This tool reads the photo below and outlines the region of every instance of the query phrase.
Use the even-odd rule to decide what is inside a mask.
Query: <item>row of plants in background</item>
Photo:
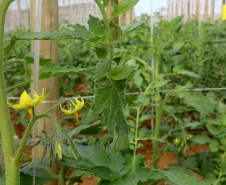
[[[225,22],[216,21],[213,25],[206,23],[202,24],[199,32],[198,23],[195,19],[182,24],[182,17],[178,17],[169,22],[161,21],[154,28],[153,43],[151,43],[151,34],[147,15],[143,17],[141,22],[135,21],[131,25],[119,27],[111,20],[118,15],[127,11],[136,4],[139,0],[128,0],[114,7],[111,19],[107,19],[104,8],[108,6],[109,0],[95,0],[103,16],[103,20],[91,16],[88,22],[89,30],[80,25],[68,25],[69,28],[62,27],[60,32],[49,31],[38,33],[28,33],[24,30],[17,30],[17,35],[5,40],[4,59],[4,66],[8,96],[18,95],[23,89],[28,87],[32,74],[30,64],[34,62],[33,54],[29,52],[29,40],[59,39],[60,64],[56,65],[49,59],[40,58],[40,65],[44,67],[40,72],[40,79],[61,75],[61,96],[87,95],[91,94],[97,96],[92,101],[86,101],[85,109],[81,110],[82,116],[78,127],[71,130],[65,125],[60,129],[57,123],[47,114],[34,116],[28,125],[30,129],[35,119],[46,115],[56,125],[56,130],[50,136],[45,133],[32,146],[42,143],[45,147],[42,159],[36,162],[36,183],[41,184],[53,179],[58,179],[62,185],[66,180],[70,180],[70,184],[81,181],[81,177],[85,174],[90,174],[98,178],[98,185],[110,184],[125,185],[152,184],[158,181],[166,181],[170,184],[209,184],[198,180],[193,173],[198,173],[205,177],[207,182],[218,185],[225,182],[225,124],[226,114],[225,97],[224,93],[200,92],[187,92],[191,88],[216,87],[223,87],[225,83],[224,74],[225,43],[221,40],[226,38],[224,32],[226,28]],[[178,164],[168,166],[171,171],[157,169],[159,151],[163,153],[174,152],[178,157]],[[153,166],[145,166],[145,157],[137,152],[143,141],[153,142],[153,149],[154,155]],[[32,163],[20,168],[21,184],[32,184]],[[189,155],[189,148],[195,144],[208,145],[211,149],[195,155]],[[53,174],[45,167],[52,164],[52,160],[58,160],[61,164],[61,172],[59,176]],[[76,106],[73,102],[66,114],[75,114],[82,101],[76,100]],[[18,116],[20,122],[27,126],[26,116],[19,111]],[[69,167],[76,169],[68,178],[64,177]],[[155,69],[150,65],[152,55],[155,60]],[[77,84],[83,85],[82,92],[75,88]],[[21,80],[21,86],[15,85],[15,79]],[[128,93],[138,92],[140,94],[124,96]],[[77,117],[67,116],[75,122]],[[159,142],[165,145],[161,148],[157,147]],[[49,158],[44,158],[47,151],[49,152]],[[28,135],[23,138],[22,142],[26,141]],[[1,175],[0,182],[5,181]],[[149,126],[142,124],[148,121]],[[101,134],[107,130],[109,134]],[[154,73],[156,79],[152,78]]]

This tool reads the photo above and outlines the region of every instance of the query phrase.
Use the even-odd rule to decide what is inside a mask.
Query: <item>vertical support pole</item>
[[[206,0],[205,0],[205,4],[204,13],[204,21],[207,22],[208,22],[208,2],[210,1]]]
[[[170,0],[167,0],[167,16],[169,18],[167,18],[169,22],[171,16],[170,13]]]
[[[41,31],[44,31],[52,29],[53,30],[58,31],[58,0],[44,0],[42,4],[42,20]],[[38,94],[42,94],[40,93],[44,87],[46,95],[48,93],[51,95],[45,100],[50,101],[55,101],[59,100],[59,81],[58,77],[54,77],[39,81],[39,90]],[[51,58],[55,63],[58,63],[58,41],[56,40],[44,40],[46,41],[41,41],[41,45],[40,54],[45,56],[43,57],[47,58]],[[38,120],[38,135],[42,135],[41,131],[44,130],[49,134],[53,132],[53,130],[52,123],[47,119],[46,118]],[[41,113],[45,112],[47,110],[55,104],[53,103],[41,103],[38,108],[38,112]],[[31,29],[33,32],[34,28],[34,19],[35,0],[31,0]],[[43,149],[43,145],[38,145],[37,148],[36,158],[41,158]],[[54,109],[51,113],[52,116],[58,121],[59,111],[58,109]],[[58,171],[58,167],[57,162],[54,162],[51,170],[55,173],[59,172]],[[57,180],[53,180],[45,184],[48,185],[56,185],[58,184]],[[34,42],[32,42],[31,47],[32,52],[34,49]],[[33,137],[35,137],[34,134]]]
[[[190,20],[190,0],[187,0],[187,20],[186,18],[187,21]]]
[[[28,0],[26,0],[26,4],[27,14],[27,20],[28,24],[25,24],[29,27],[27,28],[30,28],[30,11],[29,4]]]
[[[63,0],[62,14],[62,19],[66,19],[66,15],[65,4],[65,0]]]
[[[174,17],[174,1],[172,0],[171,3],[171,21]]]
[[[178,2],[179,4],[178,0],[176,0],[175,3],[175,14],[176,18],[179,14],[178,10],[179,12],[178,6]]]
[[[18,20],[18,26],[20,29],[21,25],[21,13],[20,0],[17,0],[17,6]]]
[[[215,4],[215,0],[211,0],[211,23],[215,22],[214,21],[214,14]]]
[[[184,15],[184,0],[181,0],[181,15]]]
[[[71,12],[71,0],[68,0],[69,4],[68,5],[68,13],[69,19],[69,23],[72,24],[72,22],[71,15],[72,17]]]
[[[123,14],[120,14],[118,17],[118,24],[119,26],[123,25]],[[118,4],[122,3],[122,0],[118,0]]]
[[[199,18],[200,8],[200,0],[196,0],[196,18],[199,22]]]

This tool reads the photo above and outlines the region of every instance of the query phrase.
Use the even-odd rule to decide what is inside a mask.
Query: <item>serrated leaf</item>
[[[184,99],[184,103],[185,103],[190,106],[194,107],[197,111],[199,111],[204,114],[206,115],[210,115],[208,114],[213,113],[213,109],[212,106],[209,106],[209,99],[205,96],[201,94],[194,94],[192,95],[186,92],[180,92],[178,93],[179,97]]]
[[[191,71],[185,70],[186,69],[181,69],[181,66],[177,66],[173,68],[173,72],[176,74],[180,74],[190,76],[190,77],[201,78],[201,76]]]
[[[133,77],[133,83],[138,86],[141,86],[143,82],[143,78],[140,74],[140,72],[136,72],[134,76]]]
[[[41,185],[49,181],[54,179],[58,179],[58,176],[52,172],[47,169],[48,160],[46,157],[42,164],[40,161],[41,160],[36,160],[35,171],[36,171],[35,175],[36,183],[37,185]],[[24,185],[28,185],[32,184],[33,180],[33,167],[34,167],[33,163],[31,163],[26,166],[20,171],[20,176],[21,184]]]
[[[142,154],[139,154],[135,156],[135,157],[129,154],[128,154],[124,156],[125,161],[125,165],[122,170],[123,173],[126,174],[134,174],[139,171],[144,167],[144,164],[146,160]]]
[[[221,138],[225,136],[226,136],[226,128],[223,129],[223,130],[216,135],[214,136],[217,138]]]
[[[103,4],[105,8],[106,7],[109,5],[110,0],[103,0]]]
[[[201,183],[198,178],[194,175],[192,173],[191,177],[184,173],[185,172],[179,171],[162,171],[162,174],[169,179],[169,181],[175,185],[209,185],[209,184],[202,181]]]
[[[95,98],[95,109],[94,111],[96,115],[100,114],[100,113],[104,112],[104,119],[105,123],[107,126],[110,133],[112,133],[115,128],[118,135],[122,134],[126,135],[128,134],[128,130],[124,113],[125,93],[126,81],[124,80],[120,80],[122,81],[114,81],[109,85],[104,85],[98,92],[96,97]]]
[[[156,172],[151,172],[147,169],[143,169],[132,175],[125,175],[122,177],[116,180],[109,182],[107,182],[104,184],[101,183],[100,185],[137,185],[141,183],[142,185],[143,183],[148,184],[145,182],[151,183],[156,182],[162,180],[166,179],[165,178],[164,176]]]
[[[24,60],[24,65],[25,73],[28,81],[29,80],[30,80],[32,76],[33,73],[30,65],[25,61]]]
[[[127,0],[125,1],[124,1],[118,5],[114,4],[114,9],[112,13],[112,16],[116,17],[117,16],[120,14],[125,13],[138,3],[139,0]]]
[[[119,135],[115,136],[113,141],[110,146],[111,146],[111,150],[110,153],[113,154],[119,152],[121,152],[123,150],[128,149],[129,145],[129,143],[128,138],[123,135],[119,136],[117,136]]]
[[[74,25],[69,25],[67,26],[76,30],[73,32],[59,32],[51,30],[40,32],[33,32],[22,35],[18,37],[15,38],[18,40],[53,40],[70,39],[76,39],[87,40],[87,41],[96,37],[97,36],[90,31],[85,28],[85,26],[82,26],[78,24]]]
[[[112,170],[112,171],[116,173],[120,171],[121,170],[123,166],[125,161],[121,154],[120,153],[116,153],[111,155],[110,156],[107,161],[106,166]]]
[[[140,21],[140,22],[135,19],[134,19],[132,24],[124,26],[121,27],[122,31],[122,34],[125,35],[133,31],[138,28],[139,28],[140,24],[141,26],[143,22]]]
[[[68,134],[70,137],[74,136],[78,134],[88,135],[97,134],[101,132],[103,128],[104,125],[99,121],[96,122],[91,125],[82,125],[74,129],[70,132]]]
[[[119,67],[115,67],[111,70],[111,74],[110,72],[112,78],[115,80],[121,80],[127,78],[130,74],[131,76],[131,74],[135,68],[134,66],[117,66]]]
[[[64,75],[80,73],[86,71],[91,70],[91,68],[78,68],[70,66],[61,66],[56,64],[54,65],[46,65],[40,70],[39,77],[40,80],[43,79],[55,76]]]
[[[198,144],[203,145],[201,144],[206,144],[211,142],[211,139],[206,135],[208,134],[202,133],[202,135],[193,136],[190,140]]]
[[[94,17],[91,15],[89,15],[88,26],[89,24],[89,30],[94,33],[94,34],[98,36],[102,36],[103,35],[105,30],[104,27],[103,23],[99,18],[95,17]]]
[[[176,53],[183,47],[184,43],[174,43],[173,48],[174,53]]]
[[[41,66],[48,65],[55,65],[55,63],[51,60],[53,59],[46,59],[45,60],[44,55],[41,55],[40,57],[40,61],[39,65]],[[25,55],[24,59],[27,63],[32,64],[34,64],[34,53],[32,52],[27,52]]]
[[[102,60],[98,65],[96,71],[95,75],[96,73],[96,78],[99,79],[105,76],[106,76],[108,65],[109,62],[107,61]]]
[[[108,52],[107,48],[102,46],[100,47],[101,46],[97,46],[95,47],[96,51],[96,54],[99,59],[105,59],[107,57],[108,53]]]
[[[207,124],[206,126],[208,130],[212,135],[216,135],[220,133],[223,129],[224,131],[224,128],[222,127],[217,125]]]
[[[138,101],[141,103],[142,103],[143,106],[145,106],[149,104],[149,98],[148,97],[143,94],[145,93],[142,93],[138,95],[137,100]]]

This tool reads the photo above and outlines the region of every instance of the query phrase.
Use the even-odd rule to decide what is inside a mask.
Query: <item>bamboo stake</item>
[[[20,29],[21,25],[21,13],[20,0],[17,0],[17,10],[18,16],[17,14],[18,18],[18,26]]]
[[[206,21],[207,23],[208,19],[208,0],[205,0],[205,4],[204,13],[204,21]]]
[[[10,6],[10,30],[13,30],[14,28],[14,16],[13,7],[14,3],[13,2]]]
[[[123,25],[123,14],[120,14],[118,17],[118,24],[119,26]],[[122,3],[122,0],[118,0],[118,4]]]
[[[187,19],[185,20],[190,20],[190,0],[187,0]]]
[[[174,1],[171,1],[171,19],[175,18],[174,17]]]
[[[178,11],[178,2],[179,4],[178,0],[176,0],[175,3],[176,4],[175,7],[175,16],[177,17],[179,12]]]
[[[184,0],[181,0],[181,15],[184,15]]]
[[[215,22],[214,21],[214,14],[215,4],[215,0],[211,0],[211,23]]]
[[[199,20],[200,6],[200,0],[196,0],[196,16],[197,20]]]
[[[167,0],[167,18],[169,21],[171,16],[170,13],[170,0]]]
[[[41,31],[44,31],[52,29],[53,30],[58,31],[58,0],[44,0],[42,4],[42,20]],[[40,95],[42,90],[44,87],[46,95],[48,92],[51,96],[48,96],[46,100],[49,101],[54,101],[59,99],[59,78],[57,77],[53,77],[43,80],[39,81],[39,93]],[[46,41],[41,41],[41,45],[40,54],[45,56],[43,57],[47,58],[51,58],[54,62],[58,63],[58,41],[56,40],[44,40]],[[42,135],[41,131],[44,130],[49,134],[53,132],[53,130],[52,123],[47,119],[46,118],[38,120],[38,135]],[[41,103],[38,107],[38,112],[41,113],[45,112],[48,109],[54,105],[54,103],[43,104]],[[43,149],[43,145],[38,145],[37,148],[36,158],[41,158]],[[51,114],[56,120],[60,120],[58,118],[59,114],[59,110],[58,109],[54,109],[51,113]],[[31,0],[31,17],[35,18],[34,17],[35,0]],[[53,162],[53,167],[50,169],[55,173],[59,172],[58,171],[57,162]],[[48,185],[58,185],[58,180],[54,180],[47,183],[45,184]],[[31,29],[33,32],[34,28],[34,19],[31,19]],[[34,48],[34,42],[31,42],[31,49],[33,52]],[[34,134],[33,137],[35,137]]]
[[[69,19],[69,23],[72,23],[72,20],[71,15],[72,17],[71,11],[72,7],[71,9],[71,0],[68,0],[68,4],[69,2],[68,7],[68,13]]]
[[[62,14],[62,18],[65,19],[66,19],[66,15],[65,4],[65,0],[63,0],[63,4],[62,11],[63,9]]]

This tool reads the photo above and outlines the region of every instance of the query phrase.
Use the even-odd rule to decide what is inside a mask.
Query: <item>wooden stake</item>
[[[69,19],[69,23],[72,23],[71,15],[72,17],[71,12],[71,0],[68,0],[69,4],[68,5],[68,13]]]
[[[187,0],[187,20],[191,19],[190,18],[190,0]]]
[[[118,24],[119,26],[123,25],[123,14],[120,14],[118,17]],[[118,4],[122,3],[122,0],[118,0]]]
[[[21,13],[20,0],[17,0],[17,6],[18,20],[18,26],[20,29],[21,25]]]
[[[184,15],[184,0],[181,0],[181,15]]]
[[[200,6],[200,0],[196,0],[196,16],[197,20],[199,20]]]
[[[175,18],[174,17],[174,1],[171,1],[171,19]]]
[[[204,21],[206,21],[207,23],[208,19],[208,0],[205,0],[205,4],[204,13]]]
[[[14,18],[13,7],[14,3],[13,2],[10,6],[10,30],[9,31],[14,29]]]
[[[44,31],[52,29],[53,30],[58,31],[58,0],[43,0],[42,5],[42,18],[41,31]],[[51,78],[50,78],[39,81],[39,90],[38,94],[41,94],[42,89],[44,88],[45,90],[45,95],[50,94],[47,98],[46,101],[55,101],[59,100],[59,78],[57,77],[53,77]],[[56,63],[58,63],[58,41],[56,40],[43,40],[45,41],[41,41],[41,44],[40,53],[42,56],[43,54],[45,58],[50,58]],[[47,119],[43,118],[38,120],[38,135],[42,135],[41,131],[44,130],[49,134],[53,133],[54,128],[53,124]],[[44,112],[54,105],[54,103],[41,103],[38,107],[38,112],[39,114]],[[31,0],[31,30],[34,31],[34,20],[35,0]],[[52,110],[51,115],[55,120],[59,120],[59,108]],[[43,147],[41,144],[37,146],[36,158],[41,158],[43,149]],[[59,172],[58,171],[58,167],[57,162],[53,162],[53,167],[50,169],[55,173]],[[53,180],[45,184],[48,185],[57,185],[58,181],[57,180]],[[31,42],[31,51],[35,50],[34,49],[34,42]],[[35,137],[33,134],[33,138]]]
[[[178,0],[176,0],[175,3],[176,4],[175,7],[175,16],[177,17],[179,13],[178,10],[179,12],[178,7],[178,2],[179,4]]]
[[[215,4],[215,0],[211,0],[211,23],[215,22],[214,21],[214,14]]]
[[[167,18],[169,21],[171,16],[170,13],[170,0],[167,0]]]

